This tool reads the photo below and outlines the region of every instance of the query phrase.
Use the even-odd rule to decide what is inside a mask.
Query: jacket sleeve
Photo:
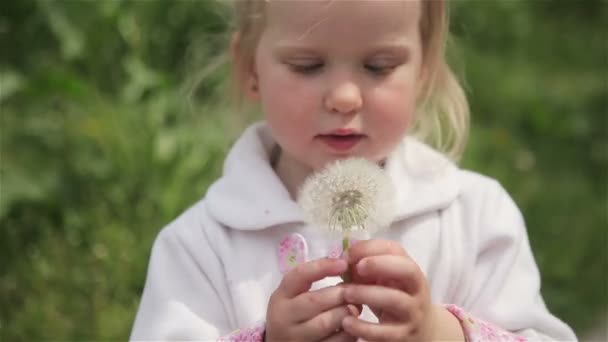
[[[470,315],[481,318],[511,332],[524,337],[528,340],[545,340],[575,341],[576,337],[572,330],[564,323],[550,313],[545,305],[540,292],[540,274],[531,250],[523,218],[518,208],[503,188],[496,183],[487,193],[481,204],[483,209],[476,225],[475,240],[476,248],[473,272],[467,287],[468,292],[463,301],[462,305]]]
[[[197,340],[208,341],[221,339],[228,340],[235,335],[234,328],[235,324],[233,316],[229,311],[232,305],[222,264],[206,239],[204,233],[183,220],[178,220],[161,231],[155,241],[152,249],[146,282],[131,334],[130,340]],[[241,335],[246,333],[261,340],[263,325],[240,330]],[[231,335],[222,337],[232,331]]]

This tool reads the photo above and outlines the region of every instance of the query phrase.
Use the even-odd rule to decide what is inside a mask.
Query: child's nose
[[[360,89],[356,83],[348,81],[349,82],[341,82],[330,89],[325,98],[325,105],[328,110],[333,113],[348,114],[356,113],[362,107],[362,97]]]

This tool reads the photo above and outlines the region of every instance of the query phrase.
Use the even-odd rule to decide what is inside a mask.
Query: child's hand
[[[353,304],[365,304],[369,306],[379,319],[379,324],[368,323],[353,317],[345,317],[343,324],[344,330],[351,335],[370,341],[429,341],[433,336],[433,327],[437,310],[431,305],[428,287],[425,277],[416,263],[412,260],[397,242],[383,240],[370,240],[359,242],[348,250],[348,260],[352,267],[353,282],[345,288],[345,297],[347,302]]]
[[[338,341],[349,341],[354,339],[342,330],[342,320],[349,315],[359,316],[359,311],[355,306],[346,304],[344,297],[344,286],[340,285],[325,288],[313,291],[309,291],[313,282],[331,276],[338,276],[347,270],[347,264],[344,260],[336,259],[319,259],[302,264],[286,274],[279,286],[271,296],[267,312],[265,341],[317,341],[321,340]]]

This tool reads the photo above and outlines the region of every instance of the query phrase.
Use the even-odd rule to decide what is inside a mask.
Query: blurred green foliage
[[[208,185],[219,175],[225,151],[248,118],[231,111],[222,94],[227,76],[226,66],[208,69],[222,58],[229,27],[229,12],[226,5],[210,1],[70,1],[26,0],[0,4],[0,261],[0,340],[122,340],[127,338],[143,286],[151,243],[160,228],[203,195]],[[608,99],[607,4],[603,1],[470,1],[453,3],[451,58],[466,82],[473,113],[471,140],[462,165],[499,179],[513,195],[527,219],[531,241],[543,275],[543,290],[548,306],[581,333],[591,326],[607,306],[607,234]],[[188,92],[197,81],[196,92]]]

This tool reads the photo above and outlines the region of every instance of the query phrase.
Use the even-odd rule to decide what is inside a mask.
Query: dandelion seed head
[[[298,201],[306,216],[308,222],[313,225],[328,232],[344,235],[370,233],[388,227],[393,220],[394,210],[393,191],[392,182],[384,170],[372,162],[361,158],[350,158],[350,159],[335,161],[319,172],[312,175],[307,179],[300,190]]]

